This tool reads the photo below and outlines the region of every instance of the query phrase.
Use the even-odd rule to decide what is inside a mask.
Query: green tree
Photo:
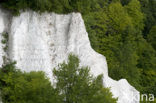
[[[139,0],[141,4],[141,8],[142,10],[145,15],[145,17],[146,17],[144,22],[145,26],[143,32],[144,39],[145,38],[147,38],[147,34],[148,36],[150,29],[151,31],[152,26],[156,25],[156,1],[154,0]]]
[[[58,69],[55,68],[53,72],[54,76],[55,77],[57,81],[56,85],[56,89],[60,92],[60,94],[62,97],[62,102],[67,103],[115,103],[116,101],[116,99],[112,98],[112,94],[109,91],[109,89],[103,88],[102,79],[102,75],[100,75],[96,78],[93,77],[89,72],[89,68],[87,67],[79,67],[79,60],[76,56],[72,55],[69,55],[68,62],[69,63],[63,62],[61,65],[60,63]]]
[[[134,27],[137,32],[137,34],[140,34],[140,31],[142,31],[144,27],[144,15],[141,11],[141,6],[139,1],[137,0],[131,0],[127,6],[125,6],[125,8],[128,14],[131,18],[132,19],[132,23]]]
[[[156,50],[156,26],[153,26],[150,31],[148,35],[147,34],[147,39],[150,44],[152,45],[155,50]]]
[[[147,41],[143,39],[139,44],[141,46],[138,46],[139,51],[138,54],[139,57],[137,67],[138,67],[141,74],[140,76],[140,80],[139,83],[141,87],[139,88],[141,93],[150,93],[155,94],[156,92],[156,86],[155,88],[156,82],[156,63],[155,65],[156,61],[156,53],[152,46],[148,43],[147,42]]]
[[[0,87],[2,99],[3,103],[59,103],[57,93],[51,85],[51,84],[48,78],[46,78],[44,73],[42,72],[37,72],[23,73],[15,68],[14,63],[13,63],[5,65],[1,68],[0,69]]]
[[[144,16],[142,12],[141,11],[140,3],[136,0],[131,0],[128,4],[123,6],[119,1],[114,1],[110,3],[106,3],[101,7],[97,9],[95,9],[95,12],[92,12],[87,15],[88,16],[84,15],[85,19],[87,30],[88,31],[92,47],[98,52],[106,56],[108,64],[109,71],[109,75],[114,79],[118,80],[122,78],[127,78],[130,83],[138,89],[139,87],[140,89],[139,81],[139,77],[141,73],[139,72],[139,68],[137,67],[139,58],[138,52],[142,52],[138,49],[139,47],[137,46],[141,46],[141,42],[139,41],[143,40],[143,38],[141,34],[142,29],[143,31],[144,23],[143,25]]]

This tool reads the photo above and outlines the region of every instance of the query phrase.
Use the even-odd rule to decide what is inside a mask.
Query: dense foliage
[[[25,10],[29,8],[33,10],[41,12],[48,11],[52,11],[58,13],[68,13],[73,11],[78,12],[82,12],[87,13],[88,10],[89,12],[91,0],[3,0],[5,1],[0,1],[0,2],[2,6],[3,7],[8,9],[12,11],[14,13],[12,14],[18,15],[20,10]]]
[[[96,78],[90,75],[89,71],[90,71],[88,67],[84,67],[80,68],[79,65],[79,59],[75,56],[70,54],[67,65],[65,62],[61,64],[59,64],[59,66],[58,70],[54,68],[53,74],[57,81],[54,89],[49,80],[45,75],[43,72],[36,72],[24,73],[19,70],[16,69],[14,63],[12,63],[5,65],[1,68],[0,69],[0,85],[1,95],[3,103],[116,103],[117,99],[112,98],[112,94],[110,93],[109,89],[105,88],[103,88],[102,77],[101,75]]]
[[[76,56],[72,55],[69,55],[68,64],[64,63],[60,64],[58,69],[54,69],[54,76],[58,82],[56,84],[56,88],[61,94],[62,99],[61,99],[63,103],[116,103],[116,99],[114,99],[113,100],[112,95],[107,88],[103,88],[103,86],[102,75],[100,75],[96,78],[90,75],[89,71],[90,71],[88,67],[79,67],[79,60]]]
[[[156,40],[155,36],[156,32],[155,24],[152,25],[150,30],[148,34],[147,35],[148,30],[146,30],[147,24],[146,25],[147,20],[148,20],[145,12],[142,12],[142,7],[144,6],[140,4],[139,1],[135,0],[129,0],[127,3],[123,4],[123,2],[117,1],[113,1],[108,4],[104,0],[102,4],[106,4],[101,7],[97,6],[98,7],[93,9],[95,10],[83,16],[85,21],[85,22],[89,35],[92,46],[96,51],[106,56],[108,64],[109,70],[109,75],[114,79],[118,80],[122,78],[125,78],[142,93],[152,93],[156,95],[156,60],[155,42]],[[152,17],[155,19],[156,21],[156,18]]]
[[[118,80],[122,78],[125,78],[142,93],[151,93],[156,95],[156,58],[155,43],[156,39],[155,37],[156,31],[154,21],[150,21],[150,25],[151,25],[150,29],[147,30],[149,20],[156,20],[156,19],[153,15],[153,19],[147,19],[148,15],[142,10],[144,6],[140,4],[140,2],[136,0],[130,0],[126,3],[123,5],[120,1],[116,1],[114,0],[114,1],[107,3],[103,1],[105,5],[101,7],[94,8],[94,11],[90,12],[84,16],[85,21],[86,25],[89,35],[92,46],[96,51],[106,56],[108,64],[109,70],[109,75],[114,79]],[[149,0],[149,2],[154,2],[153,5],[153,9],[156,5],[154,6],[155,2],[156,1],[151,1]],[[151,12],[154,14],[153,10]],[[147,31],[150,30],[149,32]]]
[[[41,12],[46,11],[51,11],[59,13],[81,12],[85,21],[86,27],[88,32],[92,47],[98,52],[106,56],[108,64],[109,71],[109,75],[114,79],[118,80],[122,78],[125,78],[142,93],[151,93],[156,95],[156,0],[30,0],[4,0],[1,3],[3,7],[8,9],[12,11],[13,13],[17,14],[20,9],[24,10],[28,8]]]
[[[23,73],[20,71],[15,69],[14,63],[10,63],[12,64],[8,64],[4,66],[2,67],[4,68],[0,68],[0,86],[1,94],[3,102],[4,103],[58,103],[57,100],[58,100],[57,97],[58,97],[56,91],[51,85],[50,80],[46,78],[44,73],[42,72],[37,72]]]

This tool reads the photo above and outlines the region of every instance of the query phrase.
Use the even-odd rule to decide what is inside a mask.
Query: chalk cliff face
[[[40,14],[31,11],[21,12],[20,16],[14,17],[10,17],[8,13],[6,13],[2,10],[0,10],[0,41],[2,37],[1,34],[5,31],[9,33],[9,48],[8,55],[11,60],[15,60],[17,62],[16,66],[23,71],[29,72],[30,71],[44,71],[50,79],[53,84],[54,81],[52,71],[52,69],[58,65],[58,63],[62,63],[65,59],[66,61],[69,53],[73,53],[79,57],[81,66],[89,66],[91,69],[91,73],[95,76],[102,74],[104,75],[103,82],[104,87],[111,87],[111,92],[113,93],[114,97],[118,97],[118,103],[140,103],[135,101],[134,94],[140,93],[133,87],[124,79],[117,81],[111,79],[108,75],[108,71],[106,59],[103,55],[99,54],[92,49],[90,43],[85,27],[84,22],[81,16],[81,14],[77,13],[73,13],[66,15],[60,15],[53,13],[46,13]],[[2,56],[5,54],[2,48],[2,44],[0,42],[0,67],[3,63]]]

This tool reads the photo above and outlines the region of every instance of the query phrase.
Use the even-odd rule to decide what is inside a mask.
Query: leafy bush
[[[8,47],[9,36],[7,32],[3,32],[5,33],[2,33],[2,38],[1,42],[3,45],[4,46],[3,49],[5,52],[7,51]]]
[[[16,63],[11,63],[6,65],[2,68],[0,68],[0,86],[1,94],[3,102],[4,103],[58,103],[57,98],[57,93],[51,85],[51,84],[48,78],[46,78],[44,73],[42,72],[36,72],[24,73],[16,69],[14,65]]]

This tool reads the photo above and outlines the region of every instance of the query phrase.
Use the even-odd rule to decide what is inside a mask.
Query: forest
[[[82,14],[91,43],[94,50],[103,55],[106,56],[109,72],[109,76],[116,80],[123,79],[121,78],[126,78],[130,84],[134,86],[138,90],[142,93],[148,93],[156,95],[156,0],[4,0],[0,1],[0,5],[4,8],[12,12],[13,15],[20,15],[20,11],[23,10],[31,9],[40,13],[47,11],[48,12],[54,12],[64,14],[72,12],[79,12]],[[91,103],[90,101],[86,103]]]

